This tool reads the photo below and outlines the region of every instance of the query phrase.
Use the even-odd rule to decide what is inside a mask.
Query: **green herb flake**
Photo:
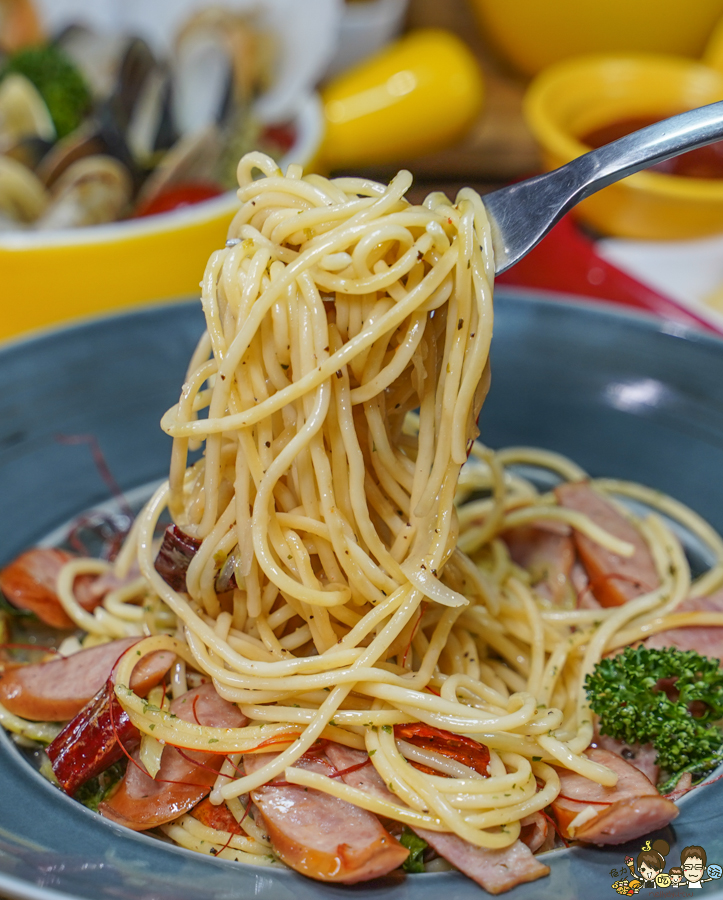
[[[407,873],[424,873],[425,869],[423,858],[424,852],[428,846],[427,842],[415,834],[412,830],[405,826],[403,833],[399,839],[401,844],[409,850],[409,854],[402,867]]]
[[[124,757],[98,776],[89,780],[79,787],[74,796],[78,801],[93,811],[97,812],[100,804],[112,794],[121,780],[126,770],[127,761]]]

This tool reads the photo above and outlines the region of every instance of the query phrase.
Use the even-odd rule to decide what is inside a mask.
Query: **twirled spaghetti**
[[[723,580],[723,541],[691,511],[638,486],[599,480],[599,491],[642,501],[684,524],[709,546],[718,563],[694,585],[680,544],[659,515],[640,520],[623,510],[650,550],[659,583],[624,605],[591,610],[547,601],[534,590],[530,574],[514,563],[500,535],[532,523],[572,529],[624,558],[633,546],[534,486],[515,467],[537,467],[574,482],[587,477],[576,465],[553,454],[522,449],[491,452],[476,441],[476,420],[488,382],[493,266],[485,209],[476,193],[463,189],[453,204],[441,193],[414,207],[404,198],[412,177],[403,171],[387,187],[355,178],[323,179],[291,166],[284,176],[268,157],[251,153],[239,163],[240,207],[228,243],[209,260],[201,289],[207,327],[189,366],[179,402],[163,418],[162,426],[174,439],[170,476],[142,511],[113,569],[124,577],[137,559],[141,577],[110,593],[93,613],[82,609],[72,589],[78,574],[107,570],[104,562],[77,559],[64,567],[58,592],[66,614],[94,639],[150,635],[119,661],[114,692],[142,736],[141,759],[149,772],[157,771],[163,744],[226,755],[211,795],[213,804],[225,801],[243,830],[237,837],[207,827],[188,815],[162,827],[167,836],[191,848],[261,863],[269,849],[263,830],[246,814],[245,795],[277,777],[339,797],[379,815],[434,832],[452,832],[477,847],[502,848],[518,840],[522,820],[550,805],[561,789],[557,765],[604,785],[615,785],[616,774],[583,754],[593,738],[593,723],[582,684],[602,654],[676,625],[723,624],[721,612],[675,612],[685,597],[711,593]],[[164,692],[142,699],[129,686],[137,660],[162,648],[177,654],[170,689],[177,699],[188,689],[187,671],[200,672],[250,720],[241,728],[213,728],[172,716]],[[366,752],[399,802],[390,802],[297,764],[321,737]],[[396,739],[392,727],[415,722],[473,738],[490,748],[488,775]],[[167,509],[175,525],[199,544],[179,591],[156,570],[158,522]],[[272,749],[276,754],[253,772],[241,769],[242,755]]]

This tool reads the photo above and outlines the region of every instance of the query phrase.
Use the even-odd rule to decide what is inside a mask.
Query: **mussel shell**
[[[178,138],[171,111],[171,94],[172,88],[170,75],[166,67],[158,66],[147,77],[133,107],[125,132],[126,143],[135,160],[143,167],[152,168],[157,160],[157,155],[171,148]]]
[[[98,33],[82,25],[74,24],[69,26],[56,36],[55,42],[71,59],[82,73],[96,100],[108,99],[115,92],[119,73],[129,40],[127,35],[120,33]]]
[[[38,137],[26,137],[19,141],[12,147],[6,151],[4,155],[21,163],[29,169],[35,170],[51,149],[54,144]]]
[[[108,101],[108,106],[121,132],[125,132],[131,119],[136,104],[148,79],[157,66],[155,58],[148,44],[140,38],[131,38],[128,43],[123,54],[113,91]]]
[[[42,160],[36,170],[38,175],[47,186],[52,188],[65,171],[76,162],[86,157],[100,155],[116,157],[133,177],[133,185],[137,187],[142,177],[110,110],[102,106],[95,117],[88,120],[71,134],[59,141]]]
[[[217,6],[212,6],[198,12],[190,18],[179,32],[176,39],[173,64],[174,96],[173,103],[174,115],[179,132],[184,135],[214,123],[223,126],[230,117],[249,107],[253,99],[266,86],[271,75],[271,54],[268,36],[257,28],[249,16]]]
[[[145,182],[138,195],[138,206],[146,206],[156,197],[173,185],[186,184],[196,182],[213,182],[215,171],[219,161],[223,147],[219,129],[212,125],[202,131],[184,137],[167,153]]]

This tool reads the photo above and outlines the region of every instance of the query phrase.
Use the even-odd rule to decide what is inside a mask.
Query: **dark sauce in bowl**
[[[723,179],[723,141],[719,141],[685,153],[652,166],[647,171],[698,179]],[[593,130],[578,138],[581,142],[591,148],[595,149],[659,121],[669,116],[651,117],[653,116],[620,119]]]

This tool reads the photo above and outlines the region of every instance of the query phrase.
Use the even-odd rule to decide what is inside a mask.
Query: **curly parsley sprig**
[[[666,773],[666,782],[659,787],[663,793],[672,787],[685,772],[702,777],[723,759],[723,734],[716,723],[723,719],[723,676],[717,660],[702,656],[694,651],[683,651],[673,648],[653,649],[640,646],[636,648],[629,647],[616,656],[601,660],[584,683],[592,709],[600,717],[600,732],[630,744],[652,743],[657,752],[656,762]],[[673,699],[666,691],[677,694]]]

